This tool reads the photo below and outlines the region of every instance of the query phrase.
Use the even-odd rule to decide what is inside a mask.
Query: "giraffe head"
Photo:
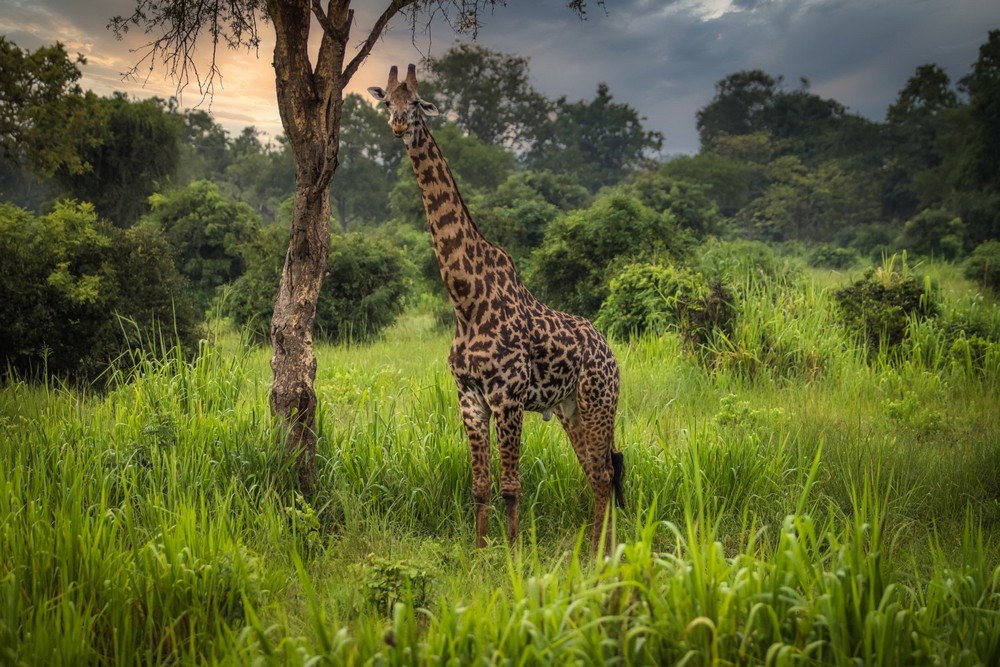
[[[391,67],[386,89],[375,87],[369,87],[368,91],[376,100],[385,105],[389,112],[389,124],[395,137],[405,137],[407,142],[413,137],[413,130],[422,120],[421,114],[428,116],[438,116],[438,111],[434,104],[421,99],[417,92],[417,84],[415,72],[415,65],[409,64],[405,81],[399,82],[398,77],[398,71],[396,66]]]

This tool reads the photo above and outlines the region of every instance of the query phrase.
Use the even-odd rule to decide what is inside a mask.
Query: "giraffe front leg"
[[[520,473],[519,461],[523,415],[523,403],[509,400],[493,408],[493,415],[496,422],[498,445],[500,456],[501,475],[500,490],[505,504],[506,514],[508,543],[513,546],[517,543],[519,529]]]
[[[477,390],[459,388],[459,401],[470,449],[472,473],[472,489],[476,518],[476,548],[485,547],[488,527],[490,496],[490,457],[489,426],[490,412],[482,396]]]

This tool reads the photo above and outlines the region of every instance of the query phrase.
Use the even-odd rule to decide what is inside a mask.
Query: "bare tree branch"
[[[343,82],[345,86],[357,71],[361,64],[369,55],[375,44],[382,35],[389,21],[404,8],[417,2],[417,0],[393,0],[376,21],[369,34],[359,51],[343,70]]]

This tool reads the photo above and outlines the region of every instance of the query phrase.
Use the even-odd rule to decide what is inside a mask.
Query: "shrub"
[[[851,267],[859,261],[859,256],[854,250],[837,246],[832,244],[822,244],[813,249],[809,256],[807,261],[810,266],[819,268],[844,269]]]
[[[610,278],[614,275],[614,269],[629,262],[661,256],[677,257],[683,254],[689,236],[677,227],[672,214],[659,214],[630,197],[616,194],[599,199],[587,209],[557,218],[548,226],[543,244],[533,255],[527,277],[530,285],[542,299],[554,307],[588,317],[594,316],[608,294]]]
[[[180,272],[188,279],[193,293],[202,307],[208,306],[217,288],[238,278],[244,269],[241,246],[256,234],[260,223],[255,213],[247,204],[230,200],[222,196],[214,184],[207,181],[196,181],[181,189],[165,194],[155,194],[149,198],[151,210],[144,218],[144,222],[161,230],[169,242],[174,260]]]
[[[986,289],[991,289],[995,294],[1000,294],[1000,241],[986,241],[975,248],[966,262],[964,269],[965,277]]]
[[[714,281],[741,286],[751,284],[789,285],[799,279],[800,271],[785,259],[777,255],[771,246],[759,241],[722,241],[711,239],[700,245],[695,264],[710,282]]]
[[[695,348],[705,345],[715,332],[728,333],[731,327],[733,314],[732,300],[727,289],[720,283],[709,285],[703,275],[669,265],[635,264],[627,266],[611,283],[609,295],[602,306],[595,323],[612,336],[624,338],[649,331],[660,334],[671,328],[681,334],[685,342]]]
[[[847,328],[858,336],[867,347],[870,356],[876,354],[880,349],[897,347],[906,337],[908,324],[911,317],[930,318],[938,313],[937,295],[930,283],[909,272],[904,261],[898,271],[895,265],[895,258],[891,258],[884,266],[867,270],[862,278],[834,292],[840,319]]]
[[[965,235],[965,230],[961,219],[942,209],[926,209],[906,222],[898,240],[899,247],[920,255],[949,259],[953,259],[961,254]]]
[[[598,327],[618,338],[625,338],[651,331],[659,334],[671,326],[676,328],[683,316],[684,303],[707,291],[703,276],[669,265],[633,264],[625,267],[619,275],[610,282],[609,295],[603,304],[595,321]]]
[[[696,183],[679,179],[667,175],[662,171],[642,174],[618,187],[623,193],[636,198],[645,205],[658,212],[669,211],[680,227],[690,231],[695,237],[700,238],[717,233],[721,230],[722,222],[715,204],[707,194],[704,187]]]
[[[198,320],[182,279],[171,262],[168,243],[158,231],[144,227],[123,231],[98,218],[91,204],[62,201],[49,214],[37,218],[22,209],[0,204],[0,253],[5,258],[0,267],[0,355],[4,364],[21,375],[39,376],[45,373],[79,379],[95,379],[115,360],[126,363],[125,352],[132,347],[162,342],[161,333],[173,337],[190,350],[197,346]]]
[[[400,250],[381,239],[371,239],[357,233],[332,237],[327,271],[317,306],[315,325],[319,336],[331,341],[362,341],[372,338],[394,322],[402,311],[412,268]],[[266,335],[273,312],[274,299],[278,287],[288,235],[288,227],[271,226],[265,229],[254,243],[247,247],[247,270],[235,283],[224,304],[224,309],[238,324],[247,325],[258,335]]]

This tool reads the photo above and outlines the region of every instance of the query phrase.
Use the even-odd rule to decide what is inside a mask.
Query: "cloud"
[[[646,126],[666,134],[665,152],[692,152],[698,149],[694,113],[713,98],[715,82],[736,71],[759,68],[793,83],[806,76],[817,94],[835,98],[855,111],[878,120],[917,66],[931,61],[943,66],[955,80],[967,72],[990,28],[1000,27],[1000,4],[992,0],[621,0],[608,0],[603,8],[591,1],[586,20],[582,21],[559,0],[512,0],[506,5],[484,13],[477,41],[491,49],[528,57],[535,87],[550,98],[591,99],[599,82],[606,82],[617,101],[630,104],[647,118]],[[33,48],[59,40],[88,57],[82,84],[103,95],[119,89],[139,97],[174,95],[178,84],[159,67],[141,81],[123,81],[120,76],[140,58],[136,50],[150,39],[136,28],[118,42],[106,28],[110,16],[130,13],[135,0],[7,0],[0,16],[0,30],[23,47]],[[280,131],[270,59],[270,28],[265,26],[259,55],[220,50],[221,83],[210,102],[189,86],[181,104],[206,106],[230,132],[238,132],[243,124],[252,124],[274,135]],[[388,68],[444,53],[456,38],[440,14],[428,25],[424,13],[415,30],[405,17],[397,17],[347,90],[362,93],[368,85],[383,85]],[[359,44],[383,3],[367,0],[357,6],[352,46]]]

